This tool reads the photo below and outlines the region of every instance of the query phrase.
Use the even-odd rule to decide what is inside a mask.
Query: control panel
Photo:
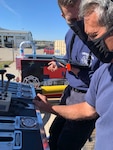
[[[12,74],[8,74],[5,70],[0,70],[1,77],[0,84],[0,150],[32,150],[49,150],[49,148],[44,130],[40,112],[39,111],[37,112],[32,101],[33,99],[36,95],[34,87],[33,85],[23,83],[19,83],[11,81],[11,80],[16,77]],[[8,79],[4,81],[4,76],[5,74],[7,78]]]

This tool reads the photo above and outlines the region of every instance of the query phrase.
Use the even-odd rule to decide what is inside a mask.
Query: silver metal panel
[[[16,131],[12,132],[0,132],[0,139],[2,139],[0,142],[0,150],[20,150],[22,147],[22,132],[20,131]]]
[[[37,117],[20,116],[12,117],[7,117],[1,116],[0,119],[0,130],[13,130],[17,129],[30,130],[39,130],[39,123],[37,119]]]
[[[35,96],[35,89],[33,85],[23,83],[11,82],[9,84],[8,91],[12,93],[12,98],[20,98],[29,99],[33,99]],[[0,79],[0,91],[4,91],[7,81],[4,81],[4,86],[2,89],[2,85],[1,87],[2,83]]]

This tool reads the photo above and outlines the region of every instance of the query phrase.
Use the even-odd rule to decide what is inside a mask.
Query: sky
[[[65,21],[65,19],[61,16],[61,12],[58,6],[57,1],[58,0],[0,0],[0,19],[0,28],[9,29],[9,30],[13,30],[30,31],[32,34],[34,40],[46,40],[50,41],[59,40],[64,40],[65,36],[66,33],[69,28]]]

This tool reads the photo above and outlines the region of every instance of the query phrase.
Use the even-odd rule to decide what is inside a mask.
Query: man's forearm
[[[93,107],[88,106],[86,102],[84,103],[83,101],[83,103],[72,105],[67,105],[69,106],[65,105],[55,105],[51,107],[51,113],[61,116],[67,119],[75,120],[90,119],[95,118],[97,116],[97,112],[96,114],[95,109],[91,108]]]
[[[95,118],[97,115],[97,114],[94,107],[93,107],[86,102],[78,103],[80,104],[66,105],[52,105],[48,102],[47,97],[43,95],[38,93],[34,100],[33,101],[36,107],[36,109],[40,109],[41,111],[50,112],[48,113],[53,113],[53,114],[61,116],[67,119],[75,120]]]

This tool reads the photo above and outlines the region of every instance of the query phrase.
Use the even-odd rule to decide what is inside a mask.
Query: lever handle
[[[5,69],[1,69],[0,71],[1,77],[2,87],[2,89],[4,85],[4,81],[3,76],[6,71]]]
[[[6,84],[5,91],[7,91],[9,84],[11,79],[15,78],[15,75],[11,74],[6,74],[6,76],[8,79],[7,83]]]
[[[9,80],[13,79],[14,77],[15,79],[15,75],[11,74],[6,74],[6,76],[8,79]]]

